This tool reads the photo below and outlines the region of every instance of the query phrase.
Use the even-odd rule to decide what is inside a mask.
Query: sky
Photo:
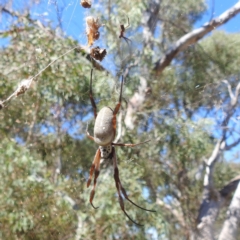
[[[78,41],[80,45],[87,45],[87,40],[85,32],[85,22],[81,20],[92,14],[90,9],[85,9],[79,4],[80,0],[42,0],[41,3],[33,7],[32,8],[32,17],[38,19],[43,20],[46,24],[46,19],[51,19],[53,26],[56,21],[56,9],[54,1],[57,1],[59,6],[59,11],[61,14],[61,24],[66,36],[70,36]],[[208,22],[211,18],[211,16],[215,17],[218,16],[238,2],[237,0],[206,0],[206,5],[209,7],[202,19],[195,24],[195,28],[201,27],[204,23]],[[216,28],[229,32],[240,32],[240,13],[228,22],[222,26]],[[24,9],[25,5],[24,5],[22,0],[14,0],[12,7],[15,9]],[[6,26],[5,19],[0,19],[0,30]],[[5,40],[0,41],[0,46],[7,45],[9,41]],[[93,1],[94,7],[99,7],[98,0]]]
[[[91,9],[85,9],[79,4],[79,0],[70,0],[67,4],[59,0],[60,8],[62,3],[62,9],[59,11],[62,12],[62,16],[61,23],[62,21],[62,26],[67,36],[71,36],[75,39],[79,41],[80,44],[85,45],[87,44],[87,41],[85,33],[85,22],[81,21],[91,14]],[[218,16],[238,2],[237,0],[206,0],[206,5],[208,6],[208,10],[201,20],[198,21],[195,25],[196,29],[211,19],[211,16],[216,17]],[[56,15],[56,10],[53,3],[53,0],[44,0],[43,3],[35,7],[32,11],[36,17],[42,16],[42,18],[47,17],[53,19]],[[218,29],[224,30],[228,32],[240,32],[240,13],[238,15],[222,26],[221,25]],[[94,2],[95,7],[98,7],[99,5],[97,1]]]
[[[74,1],[70,1],[69,6],[64,10],[63,19],[63,27],[67,34],[81,41],[82,35],[82,34],[85,30],[84,29],[85,27],[83,22],[82,24],[82,19],[89,15],[90,15],[90,10],[82,8],[79,3],[79,0],[72,0]],[[201,20],[196,23],[195,26],[196,28],[202,26],[202,25],[210,20],[212,15],[215,18],[237,3],[239,1],[235,0],[206,0],[206,4],[208,7],[208,9],[206,13]],[[240,14],[238,14],[238,15],[222,26],[218,28],[224,30],[228,32],[239,32],[240,30]],[[79,33],[78,30],[76,33],[76,29],[79,29]]]
[[[196,27],[200,27],[201,26],[206,22],[207,22],[211,19],[212,11],[213,13],[213,18],[214,18],[220,15],[228,9],[230,8],[238,2],[238,0],[207,0],[206,3],[208,7],[208,11],[207,12],[203,17],[196,25]],[[218,28],[219,29],[224,30],[228,32],[239,32],[240,30],[240,16],[238,13],[238,15],[231,19],[230,21],[223,25]]]

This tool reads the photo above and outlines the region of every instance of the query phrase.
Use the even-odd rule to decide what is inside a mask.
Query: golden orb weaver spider
[[[127,28],[131,27],[130,26],[129,18],[126,19],[128,19],[128,23],[126,27],[122,24],[120,26],[120,33],[119,38],[123,38],[126,42],[129,46],[129,41],[131,44],[131,40],[128,38],[124,36],[124,34]]]
[[[125,210],[124,203],[122,195],[131,203],[137,207],[141,209],[147,211],[154,212],[156,211],[146,209],[138,205],[131,200],[129,198],[126,191],[123,187],[119,177],[119,170],[118,170],[116,154],[114,146],[122,146],[133,147],[151,141],[149,140],[135,144],[115,143],[113,141],[115,137],[116,131],[116,116],[120,108],[122,99],[123,77],[121,84],[119,100],[113,111],[110,107],[103,107],[97,115],[97,108],[93,97],[92,86],[92,81],[93,69],[91,69],[90,85],[90,89],[89,93],[91,102],[93,108],[95,120],[94,131],[94,136],[91,136],[87,130],[87,137],[89,138],[99,145],[99,147],[96,153],[92,164],[90,169],[89,178],[87,182],[87,187],[90,186],[93,174],[94,172],[94,182],[93,187],[90,194],[90,203],[94,209],[98,209],[92,203],[94,198],[97,181],[100,171],[100,160],[112,159],[114,168],[114,177],[115,183],[117,190],[119,201],[121,209],[128,218],[130,220],[137,225],[144,226],[137,223],[127,214]]]

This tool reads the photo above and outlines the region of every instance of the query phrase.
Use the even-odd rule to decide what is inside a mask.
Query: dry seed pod
[[[90,52],[91,57],[92,57],[97,60],[102,61],[106,55],[107,53],[106,49],[102,49],[99,47],[94,47],[96,48],[92,48]]]
[[[80,5],[81,3],[82,7],[87,8],[91,8],[92,1],[90,0],[81,0]]]
[[[98,19],[99,18],[95,18],[91,16],[90,16],[86,18],[86,22],[87,26],[86,27],[86,31],[88,39],[88,46],[92,46],[94,42],[95,41],[99,39],[100,34],[98,30],[102,25],[101,24]]]

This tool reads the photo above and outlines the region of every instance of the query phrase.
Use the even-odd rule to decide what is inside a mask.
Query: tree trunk
[[[239,183],[232,200],[231,205],[230,203],[229,209],[227,213],[227,218],[224,223],[223,228],[220,234],[219,239],[220,240],[227,240],[225,239],[231,240],[235,240],[237,237],[237,232],[240,220],[240,183]]]

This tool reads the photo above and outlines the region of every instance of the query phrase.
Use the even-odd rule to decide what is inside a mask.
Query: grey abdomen
[[[113,113],[112,109],[108,107],[103,107],[99,112],[95,121],[94,132],[94,139],[97,144],[101,146],[105,146],[108,145],[113,142],[115,136],[114,135],[113,127],[112,123],[113,119]]]

